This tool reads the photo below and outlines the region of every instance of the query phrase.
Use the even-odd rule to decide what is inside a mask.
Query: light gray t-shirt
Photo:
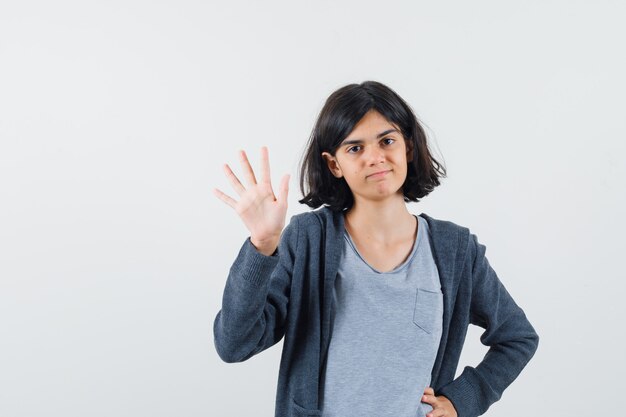
[[[326,366],[322,370],[322,417],[374,416],[379,417],[423,417],[433,409],[429,404],[420,402],[424,390],[430,383],[432,369],[439,345],[442,331],[443,300],[438,271],[431,252],[427,221],[419,216],[415,216],[418,220],[418,231],[411,253],[403,263],[389,272],[380,272],[369,265],[361,256],[348,232],[344,229],[344,242],[339,269],[333,293],[333,305],[331,309],[331,336]]]

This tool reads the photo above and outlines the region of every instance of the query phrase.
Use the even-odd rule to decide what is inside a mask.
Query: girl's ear
[[[414,148],[412,140],[406,140],[405,142],[407,149],[407,153],[406,158],[407,156],[407,162],[411,162],[413,159],[413,148]]]
[[[326,152],[322,152],[322,156],[332,174],[337,178],[341,178],[343,175],[338,163],[335,157],[333,157],[330,153]]]

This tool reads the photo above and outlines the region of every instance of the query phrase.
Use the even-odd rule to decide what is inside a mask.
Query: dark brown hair
[[[321,152],[328,152],[334,156],[340,144],[350,133],[367,112],[373,109],[399,128],[407,144],[407,149],[412,149],[413,155],[412,161],[408,162],[407,176],[402,187],[405,202],[413,201],[417,202],[440,184],[439,177],[446,177],[446,170],[429,152],[426,135],[411,107],[394,91],[380,82],[366,81],[359,84],[350,84],[338,89],[328,97],[319,115],[311,134],[300,164],[300,189],[304,198],[297,202],[316,208],[325,205],[335,211],[349,210],[354,203],[353,194],[344,178],[337,178],[331,173]]]

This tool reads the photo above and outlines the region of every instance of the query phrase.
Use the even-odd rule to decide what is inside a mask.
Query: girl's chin
[[[401,186],[395,190],[389,187],[379,187],[378,189],[374,189],[364,190],[364,192],[360,193],[361,198],[370,199],[379,201],[386,198],[403,198],[404,194]]]

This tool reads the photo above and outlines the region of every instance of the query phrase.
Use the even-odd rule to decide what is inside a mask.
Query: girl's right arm
[[[215,347],[221,359],[228,363],[244,361],[279,342],[284,335],[294,262],[297,251],[298,231],[298,216],[294,216],[284,231],[280,239],[277,255],[267,256],[258,251],[247,238],[231,268],[226,283],[222,300],[222,307],[215,318],[213,327]]]
[[[280,196],[276,198],[271,187],[268,151],[267,147],[261,147],[261,180],[258,184],[244,151],[240,151],[240,160],[249,185],[245,188],[226,163],[223,168],[232,185],[241,198],[237,201],[215,188],[213,193],[236,211],[250,232],[230,270],[224,291],[222,306],[215,319],[214,326],[214,340],[217,352],[224,361],[231,362],[242,361],[278,342],[284,334],[284,325],[294,257],[296,252],[297,230],[295,218],[283,232],[286,217],[289,174],[281,179]]]

